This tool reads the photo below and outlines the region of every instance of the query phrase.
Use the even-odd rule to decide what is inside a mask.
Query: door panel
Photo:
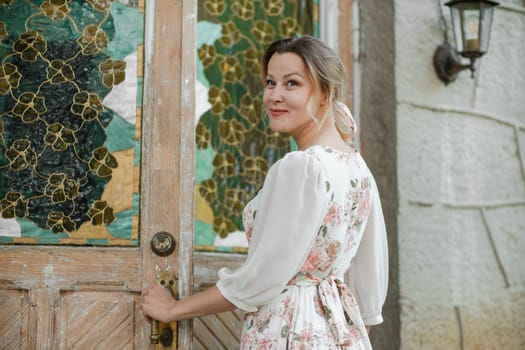
[[[0,349],[107,349],[106,345],[116,343],[118,347],[134,349],[141,348],[139,344],[145,344],[147,333],[139,333],[144,323],[137,307],[142,283],[140,276],[142,255],[139,249],[93,249],[77,247],[35,247],[18,246],[14,247],[1,247],[0,262],[0,335]]]
[[[28,331],[27,327],[28,319],[28,314],[27,291],[13,290],[0,290],[0,310],[3,310],[0,314],[0,349],[12,349],[27,348],[27,335]]]
[[[140,292],[145,286],[154,283],[159,272],[168,271],[178,277],[179,295],[188,296],[192,290],[193,204],[193,125],[194,31],[195,3],[187,1],[156,0],[127,2],[99,1],[69,1],[60,6],[44,2],[41,9],[29,1],[11,0],[0,4],[0,10],[13,6],[22,6],[28,11],[14,11],[28,15],[29,7],[40,15],[55,16],[41,23],[65,25],[69,7],[70,16],[86,9],[101,12],[95,17],[110,26],[108,8],[121,15],[126,13],[125,5],[145,7],[146,27],[145,55],[138,51],[138,66],[143,65],[140,76],[144,91],[138,98],[145,101],[141,109],[135,106],[137,127],[132,130],[142,157],[134,157],[127,151],[117,153],[117,162],[111,162],[113,177],[97,184],[98,195],[116,198],[113,210],[126,212],[126,219],[115,214],[112,221],[108,208],[96,204],[81,225],[71,224],[80,206],[69,205],[70,211],[61,216],[51,215],[52,220],[39,220],[39,227],[29,224],[21,197],[12,195],[0,199],[5,220],[0,222],[0,272],[0,348],[50,350],[73,349],[176,349],[189,349],[191,345],[191,322],[179,322],[178,337],[172,346],[149,345],[150,326],[143,318],[139,308]],[[170,231],[176,239],[176,251],[168,257],[158,257],[150,250],[150,238],[159,231]],[[20,163],[6,164],[3,155],[0,159],[1,184],[17,185],[16,173],[22,184],[24,177],[16,172]],[[57,206],[63,203],[63,183],[54,178],[49,185],[39,188]],[[113,182],[132,183],[133,201],[123,198],[124,190]],[[60,172],[66,158],[57,145],[56,155],[52,157],[56,162],[56,172]],[[98,153],[88,169],[94,173],[99,170],[105,153]],[[124,237],[108,226],[122,224],[131,233]],[[69,187],[64,200],[73,202],[80,195]],[[91,48],[105,41],[102,33],[101,37],[85,43]],[[12,110],[0,100],[2,119]],[[0,123],[0,131],[11,132],[10,124]],[[116,134],[129,132],[119,124],[113,130]],[[23,229],[18,233],[6,232],[17,225]],[[112,140],[107,147],[118,147],[118,140]],[[4,176],[6,166],[11,166],[9,177]],[[129,217],[130,210],[136,210],[138,217]],[[45,46],[39,44],[38,48],[44,56]],[[47,106],[56,105],[57,101],[50,99]],[[94,19],[86,15],[84,25]],[[61,91],[57,84],[55,96],[59,96]],[[140,184],[132,179],[140,174]],[[71,31],[78,30],[79,26],[71,25]],[[92,27],[86,35],[96,34]],[[32,157],[24,166],[34,164]],[[7,26],[9,34],[17,34]],[[130,33],[120,31],[116,36]],[[36,210],[35,218],[42,218]],[[98,175],[109,174],[101,170]],[[2,143],[9,139],[2,136]],[[123,98],[118,103],[127,103]],[[48,164],[50,173],[54,169]]]
[[[193,349],[238,349],[240,344],[240,340],[243,318],[243,313],[237,309],[233,311],[194,319],[193,340]],[[240,266],[245,258],[245,254],[225,254],[206,252],[194,252],[194,288],[196,292],[204,290],[214,285],[217,281],[217,271],[224,266],[233,270]]]
[[[242,313],[237,310],[231,312],[227,312],[215,315],[211,315],[194,320],[194,339],[193,345],[194,349],[223,349],[227,350],[232,349],[239,349],[240,345],[240,338],[242,326]]]
[[[132,293],[87,291],[89,292],[65,291],[59,295],[58,307],[60,314],[57,325],[60,330],[59,339],[59,349],[77,349],[81,348],[100,349],[134,349],[135,330],[137,321],[141,319],[136,306],[138,302],[138,296]]]

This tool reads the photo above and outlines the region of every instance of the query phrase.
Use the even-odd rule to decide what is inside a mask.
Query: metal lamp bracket
[[[439,46],[434,53],[433,62],[434,68],[438,77],[446,84],[448,84],[456,79],[458,73],[465,69],[471,69],[471,76],[473,77],[475,71],[474,58],[471,58],[470,64],[462,64],[460,55],[456,51],[446,40],[444,43]]]

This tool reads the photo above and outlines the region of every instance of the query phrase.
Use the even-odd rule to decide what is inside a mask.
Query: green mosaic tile
[[[118,18],[118,25],[115,25],[115,32],[114,39],[108,44],[107,53],[114,59],[122,60],[130,53],[136,52],[137,46],[143,43],[144,31],[144,22],[143,15],[135,8],[129,6],[125,6],[121,3],[115,2],[110,9],[111,16],[114,18]]]
[[[101,246],[107,245],[109,244],[109,240],[105,239],[86,239],[86,240],[85,244],[88,245]]]
[[[110,225],[108,225],[108,232],[114,237],[120,239],[124,239],[131,240],[131,218],[134,214],[133,210],[129,210],[125,210],[115,214],[115,221]]]
[[[212,225],[203,222],[199,220],[195,220],[195,232],[200,232],[195,238],[195,245],[200,246],[206,245],[207,246],[214,246],[215,237],[216,235]]]
[[[209,166],[213,163],[213,159],[215,158],[216,154],[212,147],[208,147],[204,149],[196,149],[195,154],[195,183],[199,184],[203,181],[213,176],[213,167]]]
[[[114,136],[106,141],[105,145],[111,153],[112,152],[129,149],[135,147],[134,134],[135,136],[135,125],[129,123],[123,118],[116,114],[115,114],[111,121],[108,125],[105,132]]]
[[[0,244],[10,244],[14,242],[14,241],[13,237],[8,237],[0,236]]]

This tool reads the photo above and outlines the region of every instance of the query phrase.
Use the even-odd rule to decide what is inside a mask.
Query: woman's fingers
[[[144,314],[147,317],[165,322],[171,321],[169,311],[173,305],[174,305],[175,301],[171,294],[162,286],[158,285],[154,285],[143,290],[142,293],[142,302],[141,307]]]

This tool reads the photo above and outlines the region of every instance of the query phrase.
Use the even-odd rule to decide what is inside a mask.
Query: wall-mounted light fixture
[[[494,7],[500,4],[498,2],[486,0],[453,0],[444,4],[450,8],[454,35],[456,46],[456,50],[449,44],[445,35],[445,42],[437,48],[434,54],[433,62],[436,73],[441,80],[446,84],[454,81],[458,73],[466,68],[470,69],[472,78],[474,75],[475,68],[474,64],[476,59],[486,53],[488,49],[490,37]],[[471,60],[469,64],[462,64],[460,55]]]

